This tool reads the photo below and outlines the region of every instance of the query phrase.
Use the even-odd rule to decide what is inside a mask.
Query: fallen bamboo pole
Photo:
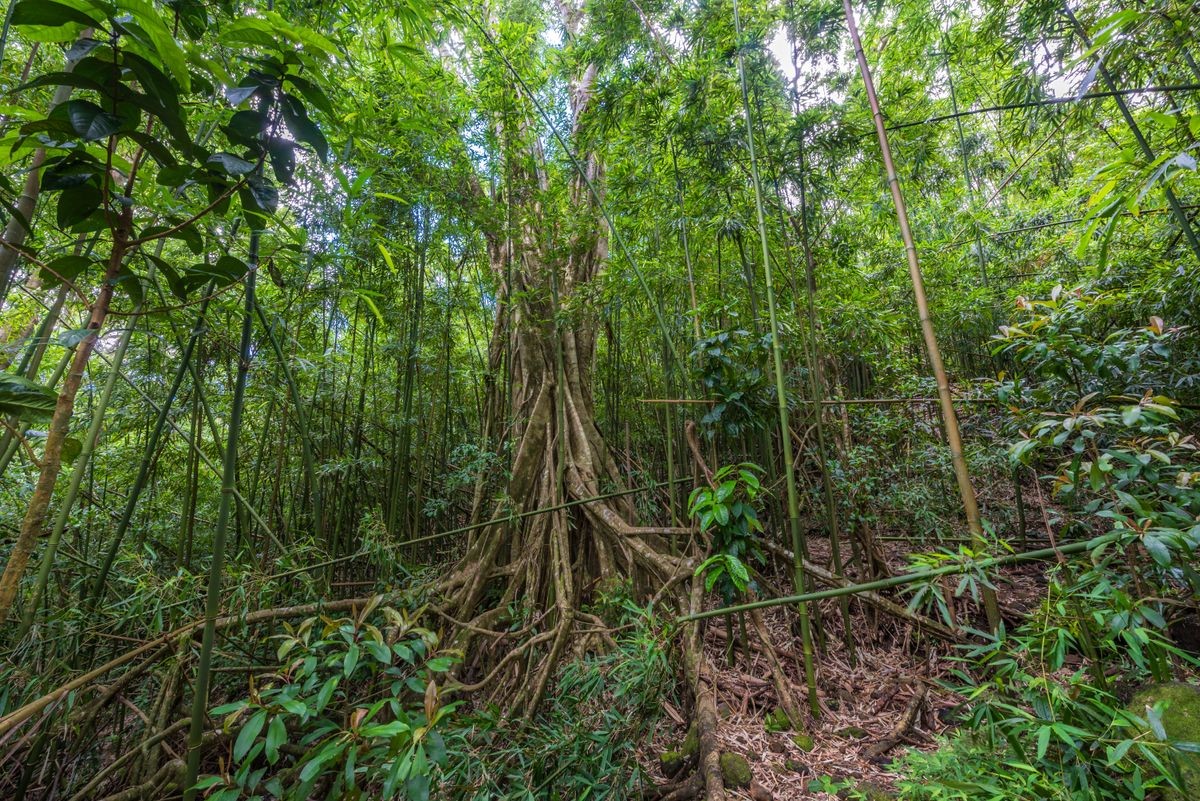
[[[714,609],[681,617],[678,622],[686,622],[770,607],[822,600],[912,584],[941,577],[1028,561],[1035,561],[1078,553],[1098,547],[1116,539],[1119,535],[1114,532],[1090,540],[1077,542],[1055,548],[1054,547],[961,563],[869,582],[796,595],[762,600],[745,604]]]
[[[189,636],[204,625],[205,619],[198,619],[173,630],[115,658],[95,669],[83,674],[0,718],[0,737],[70,693],[84,687],[115,669],[183,636]],[[240,623],[252,624],[276,619],[302,617],[322,612],[338,612],[364,606],[375,596],[288,607],[282,607],[259,610],[241,615],[228,615],[215,619],[216,628],[225,628]]]

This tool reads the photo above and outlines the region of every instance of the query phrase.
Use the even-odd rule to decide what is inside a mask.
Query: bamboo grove
[[[1026,0],[853,2],[828,0],[382,0],[9,0],[0,41],[0,369],[0,796],[23,799],[624,798],[1184,799],[1200,792],[1199,457],[1200,323],[1200,6],[1183,0]]]

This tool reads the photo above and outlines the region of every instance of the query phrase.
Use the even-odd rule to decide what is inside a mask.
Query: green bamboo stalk
[[[109,311],[117,277],[129,250],[132,233],[132,207],[126,207],[116,215],[111,225],[112,247],[108,257],[103,280],[90,311],[85,335],[77,345],[71,359],[71,365],[56,400],[43,450],[42,465],[16,540],[8,556],[4,571],[0,578],[0,625],[7,618],[37,539],[41,535],[61,466],[63,447],[68,435],[77,394],[82,383],[89,359],[95,349]],[[110,156],[115,146],[115,139],[110,137],[108,145]]]
[[[78,496],[81,485],[102,432],[104,417],[118,379],[121,367],[135,328],[132,324],[124,329],[111,359],[111,367],[100,396],[94,407],[91,422],[80,451],[73,466],[66,493],[62,501],[46,546],[43,552],[36,581],[23,614],[16,641],[20,641],[32,627],[53,566],[58,546]],[[134,310],[135,317],[141,310],[143,304],[139,303]]]
[[[199,460],[199,444],[203,436],[203,428],[201,424],[199,394],[194,391],[192,399],[191,425],[189,435],[192,446],[188,454],[183,512],[181,518],[180,540],[177,550],[177,564],[184,569],[190,571],[195,527],[195,519],[198,502]]]
[[[1117,92],[1115,81],[1101,59],[1099,66],[1099,72],[1109,91],[1113,93],[1113,97],[1139,148],[1148,162],[1155,162],[1156,156],[1133,116],[1123,96]],[[1200,240],[1172,187],[1164,185],[1163,192],[1184,236],[1196,257],[1200,260]],[[1065,15],[1075,29],[1085,46],[1091,48],[1092,44],[1085,29],[1066,2],[1063,9]]]
[[[128,492],[122,514],[90,593],[89,608],[94,608],[102,600],[108,576],[126,534],[155,457],[160,439],[166,426],[170,410],[185,377],[188,373],[195,347],[206,327],[206,315],[214,286],[211,282],[206,290],[190,336],[185,346],[173,380],[163,404],[159,407],[157,418],[146,441],[136,477]]]
[[[827,442],[824,425],[823,388],[820,345],[818,339],[818,321],[815,303],[815,266],[807,218],[806,176],[803,144],[799,154],[802,248],[804,257],[806,312],[810,346],[805,351],[809,361],[808,369],[810,399],[817,442],[817,452],[821,470],[826,520],[835,577],[841,579],[845,571],[840,548],[840,529],[832,479],[830,474]],[[852,630],[848,599],[842,598],[839,603],[843,626],[843,639],[851,666],[855,666],[857,661],[855,639]]]
[[[737,61],[746,126],[747,139],[766,286],[774,372],[778,406],[780,436],[787,490],[787,504],[793,553],[793,583],[798,593],[806,586],[802,556],[804,552],[800,523],[798,490],[796,484],[783,366],[770,255],[755,148],[753,129],[742,48],[742,33],[738,3],[734,0],[733,9],[736,35]],[[814,717],[819,715],[820,710],[816,690],[816,678],[807,601],[798,601],[797,607],[800,623],[804,668],[810,710]]]
[[[235,500],[242,505],[258,527],[263,531],[277,548],[283,550],[284,546],[271,528],[246,497],[235,487],[233,493]],[[222,472],[189,435],[173,421],[168,420],[168,424],[172,429],[192,450],[209,471],[217,475]],[[158,411],[161,407],[141,387],[122,372],[121,378],[135,393],[139,394],[145,403],[153,410]],[[203,408],[206,404],[201,383],[196,388]],[[218,443],[214,443],[220,452],[219,459],[224,460],[224,448]],[[104,354],[100,354],[101,360],[105,360]]]
[[[316,471],[315,453],[309,428],[307,414],[300,395],[298,385],[272,325],[270,325],[260,304],[255,302],[254,309],[267,335],[284,374],[296,416],[298,429],[301,435],[303,465],[311,499],[314,530],[318,540],[322,540],[325,527],[325,520],[318,475]]]
[[[924,582],[945,576],[962,574],[974,570],[980,571],[1028,561],[1039,561],[1079,553],[1097,548],[1118,538],[1120,534],[1115,532],[1088,540],[1030,551],[993,557],[914,572],[868,582],[795,595],[757,601],[740,605],[720,608],[681,617],[677,621],[682,623],[758,609],[810,602]]]
[[[211,665],[217,618],[220,611],[225,546],[236,487],[237,453],[251,353],[253,324],[255,307],[255,281],[259,255],[260,229],[254,228],[251,233],[248,254],[249,269],[245,278],[245,292],[237,373],[232,400],[223,468],[221,497],[212,547],[213,551],[208,580],[205,616],[200,653],[198,659],[188,740],[187,766],[184,783],[184,801],[193,801],[196,795],[194,788],[202,755],[202,740],[207,718],[208,694],[211,678]]]

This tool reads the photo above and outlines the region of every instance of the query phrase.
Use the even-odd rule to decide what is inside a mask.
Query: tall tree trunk
[[[6,620],[38,537],[42,532],[56,481],[60,471],[63,446],[68,434],[76,397],[86,368],[108,313],[115,286],[115,280],[122,266],[132,231],[132,208],[123,207],[114,230],[114,240],[103,280],[87,326],[88,333],[78,344],[62,389],[57,399],[45,444],[41,470],[18,536],[0,579],[0,625]]]

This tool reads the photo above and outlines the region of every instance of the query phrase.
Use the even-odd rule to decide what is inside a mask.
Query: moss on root
[[[699,739],[696,724],[692,723],[687,732],[684,740],[679,750],[680,755],[685,758],[695,757],[699,751]]]
[[[1200,742],[1200,687],[1183,683],[1165,683],[1146,687],[1136,693],[1130,703],[1130,710],[1140,716],[1146,716],[1146,707],[1153,707],[1161,702],[1161,720],[1167,735],[1172,740],[1188,742]],[[1175,752],[1174,756],[1178,763],[1185,785],[1185,791],[1166,791],[1163,797],[1168,801],[1188,801],[1200,797],[1200,754]]]
[[[731,752],[725,752],[720,755],[719,761],[723,779],[726,787],[735,788],[742,788],[749,787],[752,777],[751,771],[748,761],[741,755]]]
[[[764,728],[769,732],[783,732],[793,729],[793,723],[785,711],[781,708],[775,708],[764,718]]]

